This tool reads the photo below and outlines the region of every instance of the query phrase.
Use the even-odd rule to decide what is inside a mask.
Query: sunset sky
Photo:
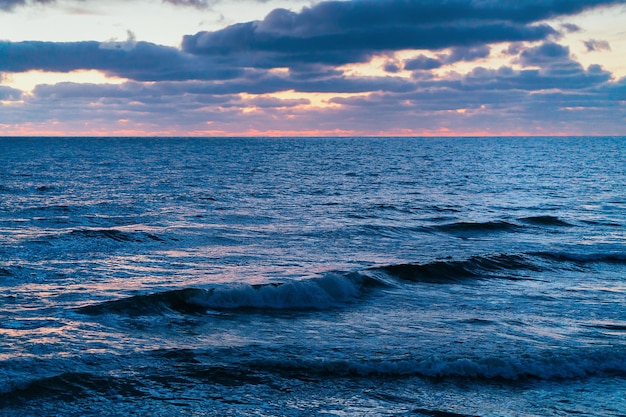
[[[626,135],[626,0],[533,0],[511,1],[479,0],[363,0],[341,1],[257,0],[0,0],[0,135],[130,135],[151,136],[326,135]]]

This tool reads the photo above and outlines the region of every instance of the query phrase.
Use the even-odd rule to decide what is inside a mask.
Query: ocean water
[[[626,137],[501,138],[0,138],[0,416],[131,416],[625,416],[626,408]]]

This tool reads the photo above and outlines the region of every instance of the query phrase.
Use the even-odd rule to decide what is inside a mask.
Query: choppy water
[[[626,407],[626,138],[528,138],[142,139],[46,138],[0,139],[0,415],[386,416],[391,415],[440,416],[624,416]]]

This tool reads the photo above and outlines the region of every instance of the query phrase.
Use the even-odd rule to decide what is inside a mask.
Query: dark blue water
[[[626,416],[626,137],[604,138],[250,138],[246,139],[46,138],[0,139],[0,415],[386,416],[391,415],[440,416]]]

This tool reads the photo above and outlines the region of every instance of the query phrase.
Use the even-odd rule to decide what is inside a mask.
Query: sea
[[[0,416],[626,416],[626,137],[508,137],[174,138],[0,137]]]

